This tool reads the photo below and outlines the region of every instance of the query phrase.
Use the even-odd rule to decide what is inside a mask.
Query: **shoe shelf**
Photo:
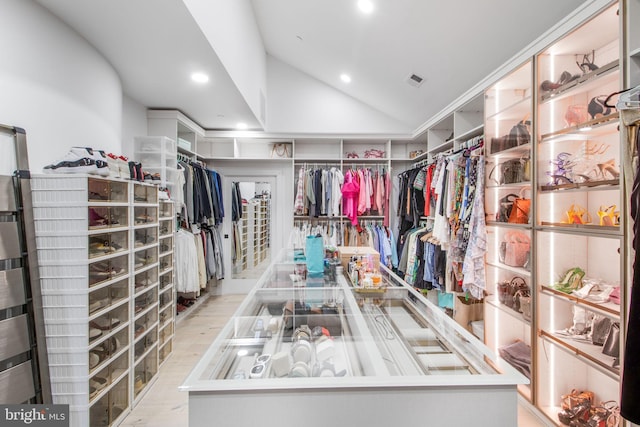
[[[129,391],[129,375],[125,375],[97,400],[92,405],[89,410],[89,420],[82,425],[100,426],[117,425],[126,415],[130,406]]]
[[[580,75],[574,74],[575,79],[558,87],[557,89],[545,91],[541,89],[540,103],[543,104],[549,102],[557,101],[566,97],[577,91],[587,91],[602,86],[602,80],[608,79],[612,81],[616,81],[620,79],[616,74],[619,70],[619,60],[617,59],[604,65],[593,71]]]
[[[609,356],[602,354],[602,347],[593,344],[586,340],[579,339],[573,339],[570,335],[566,335],[540,330],[540,336],[544,339],[555,345],[559,346],[565,350],[575,354],[578,358],[583,360],[597,368],[611,372],[614,376],[619,376],[620,371],[614,357]]]
[[[525,268],[510,266],[500,262],[490,261],[486,261],[486,265],[496,268],[511,272],[516,275],[527,277],[531,275],[530,271],[525,269]]]
[[[549,295],[554,298],[557,298],[564,301],[568,301],[576,305],[580,305],[591,311],[604,315],[618,317],[620,316],[620,305],[610,302],[596,302],[559,291],[550,286],[542,285],[541,288],[541,292]]]
[[[145,357],[146,371],[158,363],[158,344],[160,239],[158,187],[150,184],[79,175],[61,176],[32,177],[37,249],[43,260],[40,264],[41,283],[52,384],[56,384],[53,403],[66,403],[72,406],[71,426],[106,425],[119,422],[136,402],[134,398],[134,380],[141,357]],[[173,246],[172,233],[162,240],[165,245]],[[167,227],[172,227],[171,208],[167,217]],[[165,359],[171,347],[162,351]],[[162,254],[172,256],[172,250]],[[146,330],[136,336],[141,327]]]
[[[124,352],[113,362],[99,371],[93,374],[89,380],[89,390],[90,402],[93,403],[100,400],[103,396],[109,393],[110,386],[119,382],[128,372],[127,367],[129,363],[128,358],[128,352]]]
[[[489,297],[485,297],[485,303],[489,304],[504,313],[510,316],[519,321],[521,321],[530,325],[530,320],[524,318],[522,312],[514,310],[514,309],[500,302],[497,296],[493,295]]]
[[[620,186],[619,188],[620,179],[604,180],[591,181],[585,182],[554,185],[542,185],[539,189],[540,192],[551,192],[560,191],[564,192],[579,191],[595,191],[602,190],[606,191],[611,190],[620,191]]]
[[[152,352],[143,358],[144,359],[137,363],[134,369],[134,401],[140,400],[145,390],[148,390],[149,386],[156,377],[158,370],[158,359]]]
[[[523,187],[530,187],[531,185],[531,181],[522,181],[513,183],[508,184],[492,185],[488,185],[484,188],[492,190],[497,189],[504,189],[502,190],[511,189],[515,189],[519,190]]]
[[[134,364],[136,364],[142,359],[153,352],[157,352],[158,331],[156,322],[151,328],[145,331],[135,340],[134,345]]]
[[[541,143],[562,142],[565,140],[587,140],[617,132],[617,126],[619,122],[619,112],[613,112],[603,116],[590,119],[584,121],[571,126],[565,127],[558,130],[541,135],[540,139]]]

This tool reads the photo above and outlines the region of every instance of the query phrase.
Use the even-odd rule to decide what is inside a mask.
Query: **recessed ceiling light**
[[[374,8],[374,4],[369,0],[359,0],[358,3],[358,8],[364,13],[369,14],[373,12]]]
[[[245,130],[249,127],[248,126],[246,123],[240,122],[236,124],[236,128],[239,130]]]
[[[351,78],[348,74],[344,74],[344,73],[340,75],[340,79],[345,83],[349,83],[351,82]]]
[[[191,79],[195,82],[200,83],[205,83],[209,81],[209,79],[208,75],[205,74],[200,72],[196,72],[191,75]]]

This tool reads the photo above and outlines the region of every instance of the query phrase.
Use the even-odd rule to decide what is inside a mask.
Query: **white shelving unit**
[[[70,404],[71,426],[86,426],[117,425],[137,402],[155,378],[158,371],[159,248],[158,191],[155,185],[81,175],[58,176],[49,175],[32,177],[34,220],[40,269],[53,401]]]
[[[134,159],[142,163],[142,170],[153,175],[159,173],[161,187],[168,187],[171,191],[176,181],[177,169],[177,152],[175,140],[167,137],[148,137],[143,136],[134,138]]]
[[[175,227],[175,210],[174,203],[169,201],[161,200],[159,204],[160,213],[159,222],[159,255],[160,259],[159,272],[159,360],[160,367],[165,362],[172,351],[173,343],[173,338],[175,331],[176,296],[174,282],[175,257],[174,254],[175,245],[174,241]]]

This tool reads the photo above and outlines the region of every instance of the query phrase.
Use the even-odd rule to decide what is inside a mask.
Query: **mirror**
[[[270,261],[271,217],[271,185],[267,182],[232,182],[232,194],[233,206],[232,219],[233,223],[232,256],[232,279],[258,279]]]

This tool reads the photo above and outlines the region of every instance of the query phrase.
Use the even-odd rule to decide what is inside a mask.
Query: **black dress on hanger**
[[[636,170],[630,201],[630,215],[633,222],[633,247],[635,254],[633,265],[633,275],[628,318],[626,343],[624,349],[625,355],[622,381],[621,404],[621,416],[636,424],[640,424],[640,405],[638,405],[638,396],[640,396],[640,364],[638,360],[640,356],[640,216],[640,170]],[[635,141],[636,150],[640,150],[640,126],[636,126],[635,131]]]

